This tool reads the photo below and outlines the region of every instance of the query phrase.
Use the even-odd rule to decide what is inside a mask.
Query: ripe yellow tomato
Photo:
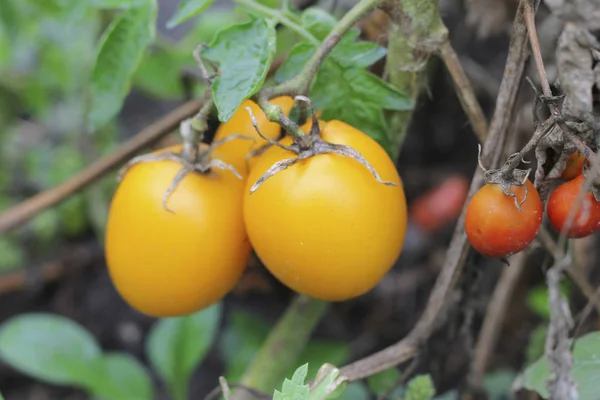
[[[407,207],[402,183],[392,160],[378,143],[362,132],[343,122],[335,120],[321,123],[322,137],[327,142],[348,145],[359,151],[380,175],[383,180],[395,182],[398,186],[388,186],[377,182],[369,170],[353,159],[337,154],[321,154],[305,159],[268,179],[251,195],[248,190],[264,172],[279,160],[293,158],[296,154],[273,146],[256,159],[249,176],[244,197],[244,219],[250,240],[257,254],[265,265],[281,282],[297,292],[316,298],[329,301],[343,301],[363,294],[371,290],[391,268],[399,256],[402,249],[407,227]],[[282,139],[283,144],[291,144],[291,137]],[[308,125],[302,128],[308,132]]]
[[[252,124],[252,119],[245,108],[250,107],[262,134],[266,137],[277,139],[281,133],[281,128],[279,124],[269,121],[264,113],[256,103],[251,100],[245,100],[228,121],[220,124],[215,134],[214,141],[223,139],[233,134],[241,134],[252,138],[255,140],[240,139],[242,138],[234,139],[221,145],[215,149],[215,157],[235,167],[238,172],[243,176],[247,175],[248,171],[246,164],[246,157],[249,152],[267,143],[266,141],[259,136]],[[286,116],[289,115],[294,103],[294,98],[287,96],[270,99],[271,103],[280,107]]]
[[[173,213],[163,208],[163,197],[182,165],[172,161],[154,161],[135,164],[125,175],[120,183],[112,200],[106,230],[105,253],[110,276],[117,290],[127,303],[141,312],[156,317],[178,316],[191,313],[205,308],[218,301],[230,291],[242,275],[250,252],[250,245],[243,225],[242,206],[244,183],[229,171],[214,169],[206,174],[188,173],[167,200],[167,206]],[[164,150],[181,151],[179,144]]]

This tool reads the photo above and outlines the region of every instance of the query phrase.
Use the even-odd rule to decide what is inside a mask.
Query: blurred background
[[[160,0],[157,40],[146,53],[134,77],[132,89],[117,119],[92,135],[85,134],[86,97],[97,40],[112,14],[69,1],[5,0],[0,5],[0,213],[35,194],[54,187],[99,158],[117,149],[124,141],[186,101],[200,96],[205,87],[198,79],[192,51],[198,43],[209,41],[217,30],[236,21],[230,2],[218,0],[205,14],[171,30],[164,25],[176,9],[176,1]],[[332,306],[316,333],[303,359],[328,361],[342,365],[393,343],[406,334],[420,316],[440,267],[477,161],[477,141],[455,95],[452,82],[442,63],[434,57],[429,63],[427,84],[420,98],[398,164],[411,210],[411,223],[400,261],[375,290],[357,299]],[[114,171],[90,187],[0,237],[0,323],[23,313],[47,312],[69,318],[87,329],[105,351],[123,351],[146,363],[145,339],[156,320],[134,311],[118,296],[107,275],[102,246],[108,206],[116,184]],[[216,342],[191,378],[190,398],[201,399],[215,387],[222,373],[235,382],[269,330],[294,295],[273,279],[254,256],[244,278],[224,302],[224,312]],[[517,0],[440,0],[440,9],[455,48],[489,118],[503,71]],[[468,262],[477,265],[463,301],[450,309],[447,324],[424,346],[416,371],[430,373],[439,392],[452,393],[467,375],[474,340],[494,285],[505,265],[473,254]],[[485,381],[492,399],[506,399],[510,383],[523,366],[542,354],[545,324],[548,318],[543,269],[537,268],[546,258],[540,250],[535,268],[527,269],[520,280]],[[38,381],[0,362],[0,389],[7,400],[88,399],[83,390]],[[542,6],[540,10],[540,36],[550,78],[553,73],[552,56],[559,25]],[[521,90],[513,151],[531,134],[531,96],[528,90]],[[363,39],[377,41],[384,39],[385,27],[375,13],[361,23]],[[578,242],[586,270],[597,270],[596,238]],[[340,15],[355,3],[350,0],[321,1],[317,4]],[[567,281],[564,288],[578,310],[586,303]],[[457,204],[439,218],[432,211],[450,200]],[[157,382],[157,398],[168,398],[166,389]],[[311,0],[298,0],[294,6],[304,8],[317,3]],[[156,146],[179,141],[177,131]],[[278,58],[289,49],[284,39],[279,41]],[[363,385],[355,398],[370,398]],[[211,133],[218,123],[212,120]]]

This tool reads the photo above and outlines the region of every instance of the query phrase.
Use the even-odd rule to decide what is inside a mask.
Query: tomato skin
[[[566,166],[559,179],[566,180],[571,180],[582,174],[582,171],[584,164],[587,161],[584,155],[580,151],[576,151],[571,154],[567,160]]]
[[[163,196],[182,165],[172,161],[158,161],[136,164],[125,174],[112,199],[106,230],[105,252],[109,274],[117,290],[127,303],[142,313],[156,317],[185,315],[205,308],[218,301],[228,293],[241,277],[250,253],[250,245],[243,225],[242,210],[242,192],[245,184],[229,171],[214,169],[209,174],[189,173],[179,184],[167,201],[167,205],[174,213],[164,210],[162,201]],[[181,146],[173,146],[165,150],[181,151]]]
[[[242,175],[248,175],[248,168],[246,164],[246,156],[250,151],[259,147],[267,143],[264,139],[259,136],[252,124],[251,118],[248,112],[245,108],[250,107],[260,130],[263,135],[272,139],[277,139],[281,133],[281,128],[279,124],[269,121],[264,113],[258,105],[253,100],[246,99],[239,107],[229,120],[219,125],[215,134],[213,141],[220,140],[233,134],[241,134],[253,138],[254,140],[243,139],[239,138],[232,140],[217,147],[214,153],[215,157],[235,167],[238,172]],[[285,115],[289,115],[294,103],[294,98],[287,96],[272,98],[270,102],[280,107]]]
[[[383,180],[392,181],[399,186],[388,186],[378,182],[366,168],[353,159],[338,154],[322,154],[303,160],[268,179],[251,195],[248,190],[264,172],[279,160],[296,157],[293,153],[274,146],[257,158],[250,174],[244,198],[244,218],[250,240],[258,256],[270,272],[284,284],[296,292],[327,301],[343,301],[363,294],[371,290],[391,268],[399,256],[403,246],[407,225],[406,199],[400,178],[393,162],[379,144],[362,132],[341,121],[320,122],[322,139],[328,142],[348,145],[356,149],[371,163]],[[283,144],[291,144],[291,137],[282,139]],[[308,131],[309,123],[303,130]]]
[[[554,229],[560,232],[566,221],[571,210],[574,208],[576,199],[585,179],[585,175],[579,175],[574,179],[564,183],[557,187],[550,196],[547,206],[547,214],[550,222]],[[566,231],[566,236],[570,238],[582,238],[600,230],[600,202],[596,201],[592,193],[587,192],[584,196],[582,203],[578,208],[575,215],[571,227]]]
[[[447,178],[440,184],[414,200],[409,209],[409,216],[418,227],[424,231],[432,233],[437,231],[445,225],[458,217],[468,196],[469,186],[469,182],[463,175],[455,175]]]
[[[499,184],[486,184],[474,194],[467,208],[465,219],[465,231],[472,246],[481,254],[490,257],[502,258],[525,249],[536,236],[542,221],[543,213],[543,205],[538,192],[528,179],[525,184],[527,188],[527,200],[521,205],[522,211],[517,210],[513,197],[506,196]],[[525,191],[524,186],[511,186],[511,192],[515,194],[520,203],[523,199]]]

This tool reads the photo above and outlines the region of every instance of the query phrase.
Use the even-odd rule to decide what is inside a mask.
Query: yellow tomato
[[[277,139],[281,133],[281,128],[279,124],[269,121],[264,113],[256,103],[251,100],[245,100],[228,121],[220,124],[215,134],[214,141],[223,139],[233,134],[240,134],[251,137],[253,140],[237,138],[221,145],[215,149],[215,157],[235,167],[238,172],[243,175],[247,175],[248,171],[246,164],[246,156],[251,150],[256,149],[267,143],[266,141],[259,136],[252,124],[252,119],[245,108],[250,107],[260,130],[263,135],[272,139]],[[286,116],[288,115],[293,106],[294,102],[293,98],[286,96],[270,99],[271,103],[280,107]]]
[[[303,160],[268,179],[251,195],[248,190],[264,172],[279,160],[293,158],[295,154],[274,146],[257,158],[250,173],[244,195],[244,219],[250,240],[257,254],[266,266],[281,282],[297,292],[316,298],[329,301],[342,301],[364,294],[373,288],[391,268],[399,256],[402,249],[407,227],[407,207],[402,183],[394,164],[383,148],[366,134],[341,121],[321,122],[322,138],[328,142],[347,145],[359,151],[376,170],[384,181],[393,181],[398,186],[388,186],[376,181],[373,175],[360,163],[350,158],[335,154],[322,154]],[[291,144],[291,137],[282,139],[283,144]],[[302,128],[308,132],[309,124]]]
[[[235,177],[230,171],[215,169],[206,174],[188,173],[167,200],[167,208],[174,212],[163,209],[163,197],[182,165],[172,161],[156,161],[135,164],[125,175],[118,187],[112,201],[107,224],[105,249],[108,268],[112,280],[118,292],[130,305],[145,314],[157,317],[184,315],[203,309],[218,301],[230,291],[242,275],[250,252],[250,245],[243,225],[242,208],[242,194],[244,182]],[[180,151],[181,146],[173,146],[164,150]]]

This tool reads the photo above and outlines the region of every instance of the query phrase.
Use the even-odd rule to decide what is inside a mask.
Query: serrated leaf
[[[90,0],[90,4],[95,7],[101,9],[124,9],[129,8],[136,7],[154,0]]]
[[[576,340],[573,353],[572,379],[576,382],[578,388],[579,400],[597,400],[600,396],[600,385],[598,385],[598,378],[600,375],[600,332],[596,331],[585,335]],[[523,374],[524,380],[524,387],[530,390],[534,390],[544,398],[548,398],[548,394],[546,386],[546,382],[550,375],[545,356],[544,356],[528,367]]]
[[[318,39],[323,40],[329,33],[337,23],[337,19],[326,11],[322,9],[314,7],[309,7],[301,13],[301,25]]]
[[[263,19],[256,19],[249,22],[232,26],[219,32],[208,49],[203,52],[202,57],[219,64],[219,75],[215,79],[212,85],[213,98],[218,111],[218,117],[221,122],[227,121],[243,101],[258,91],[261,87],[266,77],[276,48],[275,41],[276,36],[274,26],[269,22]]]
[[[86,387],[90,387],[96,379],[95,367],[102,356],[100,347],[93,337],[84,328],[72,321],[61,316],[41,313],[32,313],[11,318],[0,326],[0,358],[5,362],[21,372],[30,376],[48,383]]]
[[[195,314],[179,317],[161,319],[154,325],[149,334],[146,350],[152,366],[168,384],[172,391],[180,390],[181,387],[187,386],[189,377],[204,358],[212,345],[216,335],[221,314],[222,306],[218,303]]]
[[[396,385],[400,376],[400,371],[396,368],[390,368],[379,373],[369,376],[367,380],[367,384],[371,391],[378,395],[386,392],[392,388]]]
[[[180,0],[176,11],[168,21],[166,24],[167,28],[171,29],[177,26],[191,18],[201,13],[207,9],[213,4],[214,0]]]
[[[154,40],[155,34],[156,4],[153,0],[141,6],[125,10],[113,20],[102,36],[100,43],[92,76],[91,109],[88,118],[88,126],[90,130],[94,131],[105,124],[117,114],[121,108],[125,97],[129,91],[133,76],[147,47]]]
[[[285,379],[282,385],[282,391],[275,390],[273,400],[309,400],[309,385],[304,383],[308,369],[308,365],[304,364],[295,371],[291,379]]]
[[[434,384],[429,374],[425,375],[419,375],[414,378],[407,384],[405,393],[404,400],[431,400],[436,393]]]
[[[332,51],[331,56],[344,67],[354,67],[365,68],[370,66],[384,57],[387,52],[385,48],[374,43],[365,41],[357,42],[345,42],[341,41]]]
[[[107,354],[100,360],[98,370],[98,380],[94,385],[92,392],[97,398],[109,400],[114,399],[123,399],[152,400],[154,397],[152,383],[147,370],[140,362],[128,354],[122,353]]]
[[[291,79],[297,75],[315,51],[315,47],[311,44],[307,42],[299,42],[291,49],[284,62],[278,69],[274,78],[277,83],[281,83]]]

